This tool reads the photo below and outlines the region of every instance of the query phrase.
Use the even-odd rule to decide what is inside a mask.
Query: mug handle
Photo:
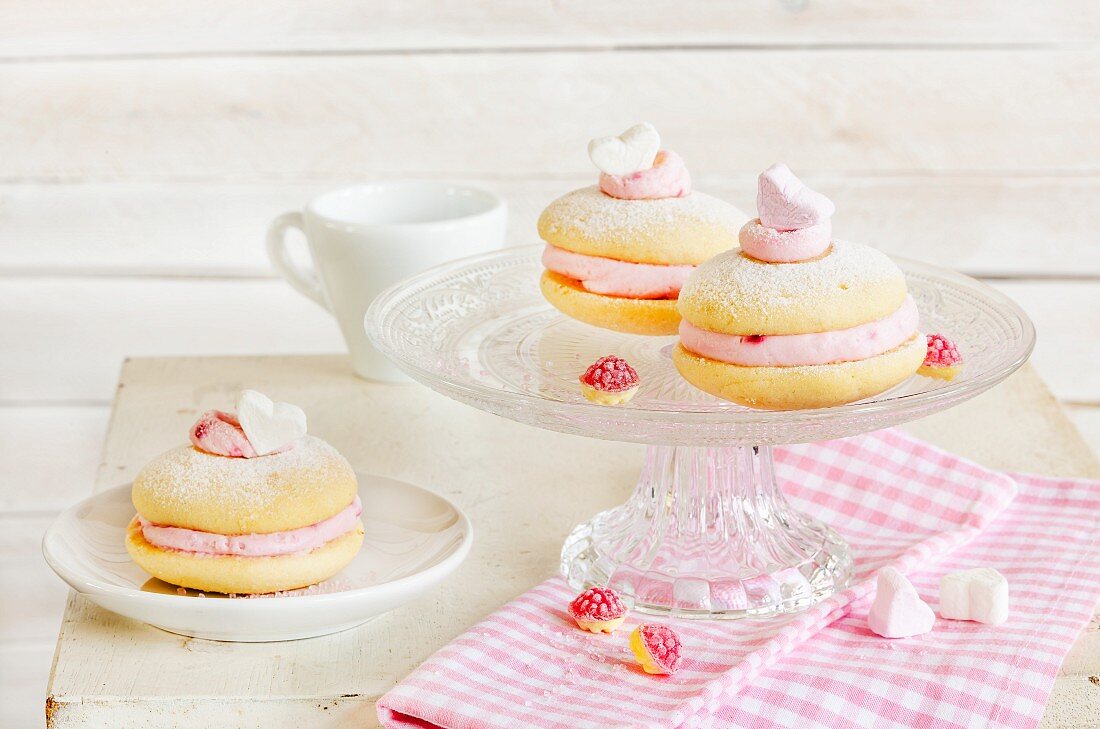
[[[267,251],[270,261],[279,272],[297,291],[313,300],[327,310],[329,309],[319,280],[315,271],[304,269],[297,265],[290,256],[286,246],[286,230],[292,227],[305,234],[302,216],[298,211],[283,213],[272,222],[267,232]]]

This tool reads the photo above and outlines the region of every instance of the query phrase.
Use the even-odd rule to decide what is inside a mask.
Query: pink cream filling
[[[619,176],[600,173],[599,187],[605,194],[619,199],[636,200],[684,197],[691,192],[691,179],[683,159],[674,152],[663,150],[658,152],[652,167],[627,175]]]
[[[352,530],[357,523],[362,512],[361,500],[357,495],[352,503],[332,517],[308,526],[291,530],[263,534],[227,535],[169,526],[155,525],[139,515],[139,519],[145,539],[158,548],[221,556],[231,555],[253,557],[277,556],[312,550]]]
[[[586,291],[603,295],[642,299],[675,299],[689,276],[696,268],[691,265],[664,265],[628,262],[607,258],[584,255],[548,245],[543,253],[542,262],[547,269],[566,277],[579,281]]]
[[[886,352],[900,345],[912,337],[918,326],[919,314],[912,298],[908,295],[900,308],[892,314],[880,320],[838,331],[790,335],[754,335],[744,336],[719,333],[699,328],[682,319],[679,331],[682,345],[690,351],[707,358],[743,366],[797,366],[826,364],[866,359]]]

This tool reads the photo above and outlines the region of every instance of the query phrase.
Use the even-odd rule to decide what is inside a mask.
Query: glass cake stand
[[[775,479],[771,447],[776,444],[810,442],[854,435],[929,415],[979,394],[1004,379],[1027,360],[1035,340],[1033,324],[1015,303],[986,285],[957,273],[908,260],[898,260],[920,312],[922,331],[944,333],[959,343],[967,367],[951,382],[916,376],[874,398],[838,407],[782,412],[754,410],[719,400],[692,387],[679,376],[668,355],[677,338],[620,334],[571,320],[550,307],[539,291],[541,245],[508,249],[443,265],[391,287],[374,301],[365,318],[371,341],[414,379],[439,392],[483,410],[546,429],[598,438],[642,443],[648,446],[639,481],[629,500],[575,528],[563,546],[560,571],[572,586],[611,585],[642,611],[690,617],[737,618],[802,610],[847,585],[853,572],[849,546],[827,525],[790,507]],[[578,378],[592,361],[607,353],[622,356],[640,373],[641,389],[627,405],[613,407],[589,403],[581,394]]]

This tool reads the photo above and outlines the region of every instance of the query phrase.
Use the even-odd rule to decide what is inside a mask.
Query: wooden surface
[[[827,46],[903,44],[984,46],[1008,43],[1038,44],[1094,42],[1100,26],[1090,4],[1076,0],[1053,0],[1037,4],[1028,0],[980,0],[930,7],[921,0],[833,0],[824,4],[793,0],[743,0],[733,10],[708,0],[679,0],[674,3],[634,2],[627,13],[615,0],[566,0],[553,3],[516,1],[471,3],[460,0],[415,0],[363,3],[352,0],[325,0],[304,6],[249,0],[204,0],[183,6],[163,0],[138,4],[44,0],[29,8],[15,0],[0,3],[6,22],[0,28],[0,58],[48,58],[261,53],[404,52],[414,50],[516,50],[530,48],[647,48],[688,45],[740,45],[754,47],[809,44]]]
[[[53,728],[126,725],[190,727],[231,715],[239,727],[335,727],[375,725],[373,701],[408,670],[491,610],[555,572],[561,542],[570,529],[596,511],[619,503],[628,495],[640,467],[642,447],[547,432],[495,417],[443,398],[419,386],[382,386],[353,378],[343,357],[131,359],[123,371],[96,488],[108,488],[129,480],[149,458],[178,443],[199,411],[222,404],[236,388],[247,385],[302,405],[310,415],[311,431],[335,444],[357,468],[426,485],[454,499],[472,517],[478,535],[470,558],[438,593],[362,627],[336,636],[287,643],[238,645],[181,638],[105,612],[80,597],[71,597],[59,640],[47,706]],[[995,468],[1052,474],[1100,477],[1100,465],[1029,367],[990,393],[942,414],[911,425],[909,431]],[[1066,660],[1045,727],[1082,727],[1100,716],[1100,691],[1092,690],[1087,676],[1100,672],[1100,631],[1093,624]]]
[[[585,140],[649,118],[686,158],[699,187],[751,209],[755,172],[781,158],[837,201],[837,235],[985,277],[1019,300],[1039,326],[1034,364],[1091,444],[1100,444],[1100,256],[1094,220],[1100,201],[1100,45],[1100,6],[1089,0],[977,0],[965,3],[928,3],[921,0],[748,0],[736,3],[636,0],[627,13],[613,0],[407,0],[400,2],[250,0],[114,3],[98,0],[0,1],[0,383],[0,577],[26,589],[0,599],[0,727],[40,726],[42,699],[65,594],[37,555],[41,532],[55,513],[85,493],[95,474],[121,359],[126,356],[338,352],[343,347],[335,325],[322,311],[278,282],[263,256],[263,232],[270,218],[328,188],[366,180],[414,176],[464,180],[496,190],[510,201],[512,243],[535,242],[534,219],[547,200],[594,177],[584,155]]]
[[[280,210],[293,208],[329,188],[358,182],[350,176],[315,182],[137,183],[108,182],[79,184],[0,183],[0,228],[13,240],[35,240],[35,245],[0,247],[0,274],[24,277],[160,277],[232,280],[275,276],[256,237]],[[1100,200],[1100,176],[903,175],[880,177],[809,172],[803,176],[814,187],[827,191],[839,208],[834,221],[848,239],[871,243],[890,254],[922,258],[978,276],[1004,277],[1079,278],[1100,274],[1100,248],[1096,241],[1091,204]],[[548,202],[568,190],[593,183],[590,173],[555,179],[454,177],[505,196],[509,206],[509,240],[516,245],[538,242],[535,222]],[[697,187],[749,211],[755,208],[755,174],[695,174]],[[67,215],[42,224],[60,206]],[[1036,240],[1057,246],[1058,256]],[[1049,211],[1062,211],[1053,220]]]
[[[592,134],[594,108],[613,130],[630,120],[647,117],[696,173],[757,173],[779,158],[794,161],[798,170],[880,174],[907,172],[1026,174],[1049,170],[1092,175],[1099,142],[1089,134],[1100,124],[1100,54],[1093,50],[1013,50],[898,50],[869,58],[865,51],[835,50],[604,52],[554,52],[510,55],[505,64],[492,54],[275,58],[179,59],[169,63],[127,59],[0,65],[0,154],[8,178],[77,180],[331,177],[428,174],[493,176],[591,174],[583,144]],[[393,139],[431,140],[431,144],[394,144]],[[636,92],[639,82],[649,87],[644,97]],[[705,104],[706,113],[683,114]]]

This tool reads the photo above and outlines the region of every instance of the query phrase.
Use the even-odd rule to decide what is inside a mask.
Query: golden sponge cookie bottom
[[[141,568],[165,582],[202,591],[225,593],[258,594],[301,588],[320,582],[338,573],[357,555],[364,538],[364,530],[361,522],[351,531],[307,552],[267,557],[246,557],[234,555],[207,555],[159,548],[146,540],[136,515],[127,528],[126,547],[131,557]]]
[[[773,410],[789,410],[831,407],[857,401],[884,392],[914,374],[923,362],[926,352],[925,336],[919,332],[904,343],[885,353],[862,360],[820,365],[786,367],[768,366],[741,366],[703,357],[689,351],[679,344],[673,350],[672,359],[680,374],[694,386],[716,397],[754,408]]]
[[[571,318],[596,326],[625,333],[656,336],[677,334],[681,316],[677,310],[677,301],[673,299],[642,299],[607,296],[586,291],[575,281],[552,271],[545,271],[539,281],[544,298],[557,309]]]

